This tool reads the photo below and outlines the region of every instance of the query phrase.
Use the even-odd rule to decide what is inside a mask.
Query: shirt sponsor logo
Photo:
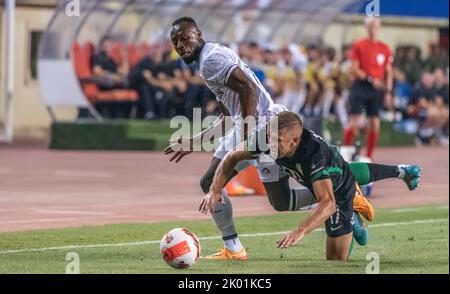
[[[262,174],[265,175],[267,175],[271,173],[269,169],[270,168],[265,168],[262,170]]]

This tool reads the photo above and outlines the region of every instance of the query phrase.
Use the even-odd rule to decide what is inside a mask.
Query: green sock
[[[352,162],[354,163],[349,163],[349,166],[356,181],[361,185],[366,185],[370,183],[370,178],[371,178],[368,164],[363,162]]]

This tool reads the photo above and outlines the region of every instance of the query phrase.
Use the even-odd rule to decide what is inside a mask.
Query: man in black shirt
[[[110,90],[128,88],[128,69],[126,64],[120,65],[120,66],[111,58],[113,45],[113,41],[108,37],[104,37],[100,42],[100,49],[98,53],[93,55],[92,58],[93,75],[92,79],[97,83],[100,89],[105,91]]]
[[[367,231],[362,225],[358,215],[354,213],[353,199],[360,191],[349,165],[340,155],[337,148],[326,143],[323,139],[312,132],[303,128],[303,124],[298,115],[292,112],[286,111],[278,114],[271,122],[269,140],[269,152],[281,169],[311,191],[318,204],[317,209],[297,228],[278,242],[278,248],[286,248],[294,245],[307,234],[325,222],[325,226],[328,237],[326,255],[328,260],[347,260],[352,241],[353,233],[360,234],[364,230],[367,238]],[[204,199],[199,208],[201,212],[206,212],[219,201],[223,201],[220,190],[225,186],[228,175],[237,162],[251,158],[262,153],[262,149],[258,144],[259,140],[250,140],[246,147],[230,152],[219,166],[210,189],[210,197]],[[397,167],[379,166],[380,174],[378,180],[383,178],[399,176]],[[418,179],[420,175],[420,167],[414,166],[416,175],[408,180],[404,179],[407,183],[411,180],[418,184]],[[279,189],[288,192],[281,196],[289,197],[289,188],[286,180],[287,189]],[[272,203],[274,196],[272,192],[268,191],[269,199]],[[409,170],[404,174],[410,174]]]
[[[420,85],[418,85],[413,93],[411,101],[410,112],[415,113],[419,122],[418,137],[422,143],[431,143],[434,138],[439,139],[440,131],[448,122],[448,108],[445,103],[446,97],[446,93],[448,98],[448,88],[445,88],[445,83],[440,82],[438,86],[436,83],[436,78],[439,81],[446,79],[442,70],[437,70],[437,74],[428,73],[428,72],[423,73]],[[441,74],[445,77],[440,77]]]
[[[145,119],[167,118],[169,114],[169,108],[172,97],[173,88],[174,88],[172,75],[173,70],[171,66],[166,64],[164,60],[164,51],[160,48],[156,48],[152,56],[148,55],[138,62],[138,63],[133,70],[133,88],[139,93],[140,99],[140,104],[139,115]]]

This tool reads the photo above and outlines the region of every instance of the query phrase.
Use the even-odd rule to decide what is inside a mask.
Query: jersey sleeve
[[[386,44],[386,61],[385,65],[393,64],[394,62],[394,57],[390,48]]]
[[[211,81],[224,85],[226,84],[232,72],[238,65],[236,61],[230,56],[226,54],[220,53],[214,53],[207,58],[204,63],[203,70],[202,74],[205,79]]]
[[[329,168],[326,165],[325,158],[322,156],[318,155],[311,157],[311,164],[310,168],[311,172],[310,173],[311,183],[321,180],[327,179],[331,179]]]
[[[269,149],[267,133],[263,131],[256,131],[258,132],[253,132],[250,136],[246,141],[246,149],[249,153],[253,155],[264,154],[270,154],[270,149]]]
[[[356,43],[352,46],[351,55],[351,59],[352,61],[356,61],[360,63],[361,63],[361,57],[360,43]]]

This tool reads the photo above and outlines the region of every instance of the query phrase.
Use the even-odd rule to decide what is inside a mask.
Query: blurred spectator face
[[[310,62],[314,61],[318,61],[320,57],[320,53],[318,48],[314,45],[311,45],[307,47],[306,52],[308,59]]]
[[[396,59],[402,59],[402,61],[405,57],[406,53],[405,54],[405,49],[403,48],[398,48],[396,51]]]
[[[248,43],[244,42],[242,42],[239,44],[238,53],[241,58],[250,58],[250,49]]]
[[[439,50],[439,47],[435,44],[431,44],[429,48],[430,48],[430,55],[437,55]]]
[[[381,25],[380,19],[377,17],[368,17],[365,19],[365,23],[368,34],[370,39],[374,40],[378,39],[380,31]]]
[[[286,47],[281,50],[281,56],[286,63],[286,64],[290,64],[291,63],[292,55],[290,51],[287,47]]]
[[[336,52],[334,48],[330,47],[327,47],[322,57],[325,63],[326,62],[334,61],[336,54]]]
[[[265,62],[270,65],[276,65],[278,60],[278,56],[276,52],[275,51],[267,50],[265,52]]]
[[[160,48],[156,49],[153,53],[153,56],[152,57],[153,61],[157,64],[161,64],[163,61],[163,50]]]
[[[110,54],[112,51],[113,46],[113,42],[112,39],[108,38],[104,38],[101,42],[100,47],[101,52],[103,52],[107,54]]]
[[[410,48],[407,52],[407,59],[411,60],[415,60],[417,57],[417,50],[414,48]]]
[[[425,74],[424,72],[421,78],[421,83],[424,88],[429,89],[433,88],[435,80],[433,74],[426,72]]]
[[[249,52],[250,56],[249,56],[251,60],[253,60],[262,61],[262,57],[261,52],[259,46],[256,42],[253,42],[249,43]]]
[[[448,79],[443,69],[439,68],[437,68],[434,72],[434,78],[435,80],[437,85],[442,86],[447,84],[448,83]]]
[[[399,82],[401,82],[405,81],[405,75],[399,68],[395,67],[393,70],[394,81],[395,80]]]
[[[344,46],[342,50],[342,58],[345,60],[350,60],[351,58],[351,46]]]

